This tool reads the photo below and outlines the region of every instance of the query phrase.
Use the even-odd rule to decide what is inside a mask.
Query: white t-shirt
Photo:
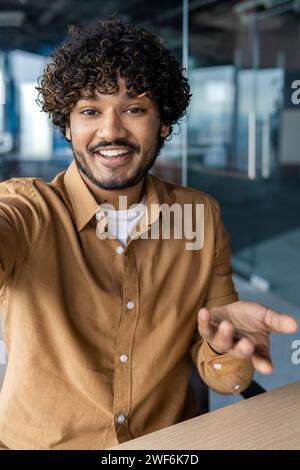
[[[108,221],[108,231],[125,246],[127,245],[128,239],[130,235],[142,217],[145,211],[146,201],[145,194],[139,204],[134,207],[127,210],[122,210],[118,211],[114,210],[106,210]]]

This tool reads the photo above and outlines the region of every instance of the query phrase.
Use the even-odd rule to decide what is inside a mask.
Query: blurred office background
[[[116,14],[123,20],[152,29],[165,38],[167,44],[186,69],[193,95],[187,116],[174,130],[174,135],[165,147],[154,168],[154,173],[168,180],[209,192],[220,201],[225,225],[230,234],[236,286],[241,298],[257,301],[284,312],[293,314],[300,320],[300,107],[297,97],[297,82],[300,78],[300,0],[154,0],[145,3],[141,0],[84,0],[0,0],[0,180],[18,176],[37,176],[49,181],[69,164],[72,158],[70,146],[50,124],[35,102],[37,81],[53,48],[65,38],[67,24],[87,24],[98,16]],[[300,332],[290,336],[275,336],[272,341],[275,369],[274,375],[266,377],[256,373],[256,379],[267,389],[300,379],[300,365],[292,364],[293,341],[300,338]],[[221,397],[211,393],[211,409],[236,401],[236,397]]]

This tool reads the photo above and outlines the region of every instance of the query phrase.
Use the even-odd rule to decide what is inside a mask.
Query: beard
[[[165,139],[161,137],[159,132],[152,146],[145,155],[139,167],[133,175],[129,177],[125,177],[121,175],[113,175],[112,173],[111,178],[101,179],[101,176],[95,174],[90,168],[85,157],[84,153],[78,151],[73,145],[72,140],[71,143],[72,149],[75,161],[80,172],[85,175],[88,180],[98,187],[105,190],[123,190],[134,186],[143,180],[154,164],[164,144]],[[105,143],[106,146],[110,145],[111,146],[125,145],[134,150],[137,150],[137,147],[124,140],[117,140],[114,142]],[[102,146],[104,148],[103,143]]]

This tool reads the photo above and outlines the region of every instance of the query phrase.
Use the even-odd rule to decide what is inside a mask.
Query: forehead
[[[151,92],[147,91],[140,93],[134,96],[129,94],[129,91],[126,86],[124,78],[118,78],[118,90],[114,93],[102,93],[96,88],[92,90],[83,89],[80,94],[78,101],[86,100],[93,101],[97,101],[103,99],[103,98],[110,99],[113,97],[127,100],[146,97],[150,98]]]

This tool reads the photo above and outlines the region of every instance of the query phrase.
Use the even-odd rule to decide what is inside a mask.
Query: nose
[[[126,138],[128,132],[121,117],[114,111],[112,110],[102,114],[97,130],[97,135],[101,140],[110,141],[112,142],[118,139],[122,138]]]

